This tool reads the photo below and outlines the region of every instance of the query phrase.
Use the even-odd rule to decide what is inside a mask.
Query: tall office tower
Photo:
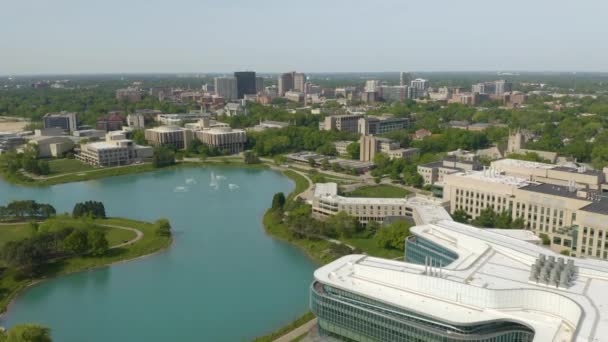
[[[401,72],[400,75],[400,85],[403,86],[409,86],[411,79],[411,74],[406,72]]]
[[[423,91],[427,90],[429,86],[429,84],[428,80],[419,78],[416,79],[411,81],[410,83],[410,87],[416,89]]]
[[[245,71],[241,72],[235,72],[234,77],[236,78],[237,88],[237,99],[243,99],[245,95],[256,94],[256,73],[251,71]]]
[[[512,83],[508,82],[504,80],[499,80],[494,82],[495,88],[495,94],[498,95],[502,95],[506,92],[511,92],[512,90]]]
[[[305,88],[306,80],[306,75],[303,73],[293,73],[293,90],[299,91],[300,92],[304,92]]]
[[[293,74],[295,73],[282,73],[278,78],[278,96],[284,96],[286,92],[292,90],[294,87],[294,83]]]
[[[256,77],[256,93],[260,93],[264,91],[264,78],[262,77]]]
[[[237,79],[234,77],[216,77],[214,80],[214,84],[215,92],[217,95],[222,97],[227,100],[233,100],[237,99]]]
[[[367,80],[365,86],[365,92],[378,92],[380,89],[381,82],[377,80]]]

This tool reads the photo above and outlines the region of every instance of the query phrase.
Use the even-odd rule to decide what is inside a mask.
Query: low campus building
[[[406,218],[415,219],[414,214],[415,208],[422,207],[432,210],[439,208],[436,212],[435,219],[441,218],[446,219],[450,218],[449,214],[443,209],[443,204],[440,200],[422,196],[414,196],[406,198],[379,198],[347,197],[338,195],[338,187],[336,183],[317,183],[315,186],[312,203],[312,213],[314,217],[321,219],[334,215],[340,212],[344,212],[352,216],[357,217],[360,222],[365,224],[370,221],[384,222],[386,219],[401,218]]]
[[[382,116],[366,116],[358,120],[358,133],[365,135],[380,135],[394,131],[404,129],[409,127],[409,118],[398,118],[391,115],[386,115],[386,114]]]
[[[245,130],[239,129],[233,129],[229,127],[216,127],[199,131],[195,131],[195,136],[204,144],[215,147],[229,154],[235,154],[243,151],[247,138]]]
[[[36,145],[38,152],[38,158],[62,157],[64,153],[65,153],[73,149],[75,143],[69,137],[63,136],[36,136],[29,138],[28,144]]]
[[[155,128],[145,129],[145,138],[150,145],[155,146],[171,146],[176,149],[183,149],[187,147],[192,138],[192,132],[183,128],[175,126],[160,126]]]
[[[573,182],[565,186],[548,183],[542,183],[525,178],[506,175],[495,168],[483,171],[462,172],[446,175],[444,179],[443,199],[450,202],[450,211],[463,210],[473,218],[477,217],[483,209],[490,207],[497,212],[508,211],[513,219],[522,218],[526,227],[538,235],[545,234],[551,239],[551,248],[557,252],[566,251],[574,256],[583,256],[593,258],[608,259],[608,200],[602,197],[600,192]]]
[[[358,131],[358,120],[364,116],[363,114],[346,114],[342,115],[333,115],[325,117],[324,121],[320,122],[320,130],[334,130],[346,132],[357,133]]]
[[[389,139],[377,137],[369,135],[362,135],[360,139],[360,161],[373,161],[376,154],[379,153],[384,153],[391,159],[401,158],[410,160],[419,156],[420,152],[419,148],[401,148],[399,143]]]
[[[80,151],[76,156],[77,159],[87,164],[95,166],[101,166],[105,167],[127,165],[136,162],[141,162],[152,157],[153,153],[152,147],[146,146],[141,146],[136,144],[131,140],[126,138],[124,132],[111,132],[106,135],[105,141],[88,143],[81,146]]]

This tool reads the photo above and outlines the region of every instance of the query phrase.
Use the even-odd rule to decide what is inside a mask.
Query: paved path
[[[273,341],[274,342],[290,342],[301,336],[305,334],[317,324],[317,317],[286,334]]]
[[[133,228],[114,225],[104,224],[97,224],[100,226],[119,229],[131,231],[135,233],[136,237],[126,242],[121,243],[110,247],[110,249],[118,248],[134,243],[138,241],[142,238],[144,234],[140,230]]]

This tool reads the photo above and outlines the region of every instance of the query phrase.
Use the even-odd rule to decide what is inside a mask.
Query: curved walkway
[[[109,247],[111,249],[119,248],[136,242],[140,240],[143,236],[144,234],[140,230],[133,228],[114,225],[104,224],[98,224],[98,226],[113,228],[125,230],[133,232],[136,234],[136,237],[126,242],[125,242]]]

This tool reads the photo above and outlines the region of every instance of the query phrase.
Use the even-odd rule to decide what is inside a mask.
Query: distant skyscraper
[[[428,80],[419,78],[416,79],[411,81],[410,83],[410,87],[424,91],[428,89],[429,85],[429,84]]]
[[[244,95],[256,94],[256,73],[251,71],[245,71],[241,72],[235,72],[234,77],[236,78],[237,86],[237,98],[240,99],[244,98]]]
[[[378,92],[380,88],[380,81],[376,80],[367,80],[365,86],[365,92]]]
[[[504,80],[499,80],[494,82],[495,86],[495,94],[498,95],[502,95],[506,92],[511,92],[512,90],[512,83],[508,82]]]
[[[258,93],[263,92],[264,88],[264,78],[262,77],[256,77],[256,93]]]
[[[278,96],[284,96],[286,92],[291,90],[294,89],[294,83],[293,74],[295,73],[282,73],[278,78]]]
[[[411,79],[411,74],[406,72],[401,72],[400,75],[400,86],[409,86]]]
[[[237,91],[237,79],[234,77],[216,77],[214,80],[214,84],[215,92],[217,95],[222,97],[227,100],[232,100],[237,99],[238,92]]]
[[[306,75],[303,73],[295,73],[294,71],[293,76],[293,90],[299,91],[300,92],[304,92],[305,88],[306,80]]]

